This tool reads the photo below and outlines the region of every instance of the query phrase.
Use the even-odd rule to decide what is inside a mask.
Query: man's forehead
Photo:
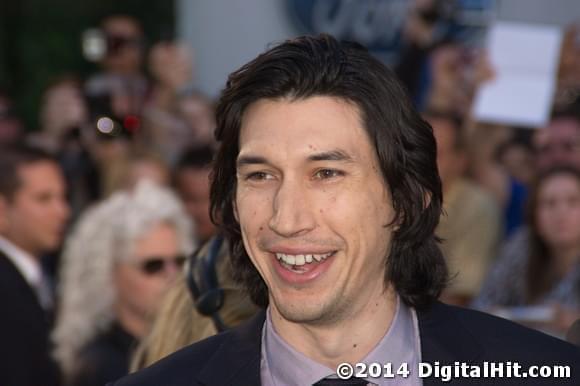
[[[50,160],[41,160],[34,162],[20,165],[17,169],[17,175],[21,186],[44,186],[51,185],[54,183],[61,183],[63,179],[62,173],[58,164]]]
[[[323,158],[333,153],[332,160],[355,158],[363,143],[366,142],[363,148],[368,151],[372,148],[369,138],[357,106],[352,103],[341,98],[329,96],[316,96],[302,99],[261,99],[251,104],[246,110],[242,118],[239,143],[240,147],[240,154],[275,151],[291,151],[295,154],[302,153],[304,157],[315,158],[314,152],[324,154]]]

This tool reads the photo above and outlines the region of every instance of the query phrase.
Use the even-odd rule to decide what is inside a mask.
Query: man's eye
[[[267,180],[272,178],[273,177],[269,174],[265,172],[254,172],[247,174],[245,178],[246,180],[255,181]]]
[[[314,176],[317,179],[328,179],[344,175],[344,173],[338,170],[332,169],[321,169],[316,172]]]

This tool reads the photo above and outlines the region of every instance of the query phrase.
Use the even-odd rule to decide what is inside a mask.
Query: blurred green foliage
[[[42,91],[52,80],[66,74],[77,75],[83,79],[96,70],[96,66],[84,60],[81,50],[81,36],[83,31],[91,27],[96,27],[104,16],[119,13],[132,15],[141,21],[149,44],[160,39],[172,37],[175,27],[174,0],[49,0],[0,0],[0,89],[6,92],[14,99],[17,112],[22,118],[27,128],[34,130],[38,123],[37,115]]]

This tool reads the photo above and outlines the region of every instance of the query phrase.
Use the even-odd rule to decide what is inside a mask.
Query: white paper
[[[474,105],[474,117],[478,121],[528,127],[543,127],[547,123],[552,106],[556,83],[556,74],[559,61],[562,32],[560,27],[508,22],[498,22],[489,30],[488,47],[489,58],[496,77],[482,86],[476,97]]]

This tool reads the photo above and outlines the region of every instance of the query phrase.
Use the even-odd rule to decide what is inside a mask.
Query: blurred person
[[[192,248],[190,224],[178,199],[169,190],[159,187],[148,180],[137,185],[133,191],[121,191],[88,210],[80,219],[66,241],[62,264],[62,283],[59,289],[62,302],[53,336],[56,345],[54,354],[64,371],[66,385],[82,386],[99,385],[128,373],[129,358],[138,340],[146,334],[164,293],[181,271],[181,265]]]
[[[470,108],[473,88],[468,79],[469,70],[472,65],[467,49],[458,42],[446,42],[433,49],[430,58],[431,82],[426,98],[426,102],[427,110],[434,109],[445,111],[454,110],[461,114],[466,114]]]
[[[192,143],[198,146],[214,144],[215,116],[213,103],[208,97],[197,92],[190,92],[182,97],[179,104],[180,111],[191,132],[191,139]]]
[[[50,284],[41,267],[41,256],[58,248],[61,242],[69,212],[65,196],[65,184],[62,172],[56,160],[43,151],[27,146],[12,146],[0,148],[0,306],[2,313],[0,320],[0,384],[15,386],[58,385],[58,370],[49,356],[49,341],[48,337],[54,300]]]
[[[570,106],[570,108],[555,112],[546,128],[537,130],[533,139],[533,143],[536,154],[536,167],[540,170],[546,170],[555,166],[562,165],[570,165],[580,169],[580,106]]]
[[[508,161],[505,156],[505,151],[518,140],[514,135],[514,128],[502,125],[478,123],[472,122],[471,133],[468,146],[470,157],[470,174],[478,184],[494,197],[502,211],[503,227],[502,239],[509,239],[521,228],[525,220],[525,202],[528,192],[529,179],[534,177],[536,172],[535,153],[532,149],[530,165],[521,165],[521,178],[511,172],[509,165],[503,163]]]
[[[538,326],[562,336],[574,321],[580,317],[580,170],[570,167],[561,166],[545,171],[539,176],[531,193],[529,205],[529,233],[522,252],[514,253],[510,250],[514,245],[507,244],[503,249],[498,261],[491,272],[474,304],[478,308],[494,311],[496,308],[532,305],[543,305],[551,307],[553,311],[548,319]]]
[[[524,221],[524,209],[523,200],[528,196],[527,189],[510,175],[493,160],[493,155],[495,144],[508,142],[505,128],[494,126],[489,127],[481,126],[474,143],[472,149],[476,155],[474,173],[479,182],[495,193],[496,197],[503,202],[505,213],[514,217],[505,217],[511,224],[510,230],[501,249],[498,260],[511,261],[525,261],[528,257],[528,249],[532,241],[531,231]],[[574,104],[560,111],[555,112],[546,127],[535,131],[532,137],[532,143],[534,151],[534,163],[535,173],[542,173],[559,166],[566,166],[580,168],[580,117]]]
[[[442,296],[446,302],[465,306],[477,293],[494,258],[501,230],[501,223],[498,205],[489,194],[466,177],[468,163],[463,122],[459,115],[448,112],[432,110],[423,115],[432,127],[437,145],[437,166],[441,177],[444,196],[443,205],[444,212],[436,231],[443,240],[441,247],[448,263],[451,275],[456,275]]]
[[[212,218],[219,221],[229,249],[234,278],[244,285],[260,312],[249,322],[184,348],[147,368],[110,385],[277,385],[291,386],[336,384],[338,363],[391,363],[395,369],[403,362],[412,370],[419,361],[445,363],[462,362],[482,366],[484,361],[516,361],[523,366],[553,363],[573,365],[580,360],[580,349],[567,343],[486,314],[442,304],[436,300],[447,281],[446,265],[434,233],[441,214],[442,192],[436,162],[436,144],[430,127],[417,113],[393,74],[360,44],[338,41],[328,34],[293,38],[272,47],[230,75],[217,107],[217,139],[221,142],[213,167],[211,191]],[[392,384],[392,379],[350,379],[342,384]],[[409,371],[405,384],[421,385],[417,372]],[[558,379],[558,383],[578,384],[578,373],[567,379]],[[481,384],[481,379],[456,379],[457,384]],[[512,380],[487,378],[486,384],[506,384]]]
[[[103,56],[100,61],[102,71],[91,76],[84,85],[84,92],[88,102],[91,125],[96,133],[95,154],[101,176],[101,196],[106,197],[120,185],[119,176],[128,151],[139,135],[142,127],[142,115],[150,87],[149,83],[144,73],[145,39],[140,22],[131,15],[113,14],[103,19],[100,26],[102,31],[105,48]]]
[[[149,89],[149,84],[143,72],[143,63],[145,52],[145,42],[142,28],[140,22],[132,16],[118,14],[106,17],[101,24],[101,28],[104,35],[106,49],[101,62],[102,71],[90,77],[85,84],[85,92],[89,101],[89,105],[91,112],[91,119],[95,120],[103,116],[108,116],[133,134],[139,130],[142,111]]]
[[[205,242],[216,233],[216,228],[210,218],[210,182],[211,164],[213,159],[214,153],[213,149],[209,146],[188,149],[177,164],[174,173],[174,186],[184,203],[188,214],[196,226],[196,239],[201,243]]]
[[[154,80],[151,95],[145,111],[143,133],[147,146],[158,150],[171,165],[175,164],[186,149],[193,146],[203,146],[213,142],[213,132],[215,125],[213,106],[208,98],[196,91],[191,86],[193,71],[192,54],[188,48],[182,44],[171,42],[159,42],[152,47],[149,58],[149,68]]]
[[[135,17],[124,14],[115,14],[102,19],[101,26],[107,40],[107,52],[101,63],[105,71],[112,74],[121,74],[127,76],[141,76],[144,57],[144,36],[141,24]]]
[[[181,276],[165,297],[150,332],[146,338],[142,339],[132,359],[132,367],[134,371],[147,367],[170,354],[184,347],[220,332],[212,317],[199,311],[198,301],[190,288],[188,281],[195,280],[199,289],[203,282],[208,280],[207,276],[215,274],[217,281],[217,288],[224,292],[223,303],[215,310],[219,315],[221,323],[228,328],[234,327],[249,319],[257,313],[258,309],[251,301],[248,295],[233,278],[229,260],[227,244],[223,242],[219,249],[214,265],[204,266],[210,264],[208,251],[211,247],[213,239],[204,244],[189,263],[195,265],[192,269],[187,271],[187,276]],[[205,288],[202,295],[209,292],[213,288]],[[213,272],[205,272],[206,268]]]
[[[534,179],[535,173],[534,162],[535,164],[534,150],[529,142],[513,137],[503,144],[499,146],[497,158],[499,162],[510,176],[526,187],[531,185]],[[531,129],[522,129],[526,131]]]
[[[513,129],[504,126],[476,123],[473,128],[470,150],[472,157],[472,174],[476,180],[492,194],[504,209],[507,227],[506,236],[512,236],[516,230],[524,221],[522,200],[526,195],[526,187],[524,182],[509,173],[497,160],[497,153],[513,139]],[[573,165],[580,168],[580,103],[569,105],[553,113],[546,127],[535,130],[532,136],[533,161],[527,171],[541,172],[558,165]]]
[[[68,198],[74,220],[89,204],[99,199],[101,192],[101,176],[95,156],[96,147],[94,128],[90,126],[88,107],[84,98],[80,81],[74,75],[65,75],[56,79],[49,84],[43,93],[40,109],[39,131],[28,135],[26,141],[49,151],[56,156],[64,172],[68,188]]]
[[[33,140],[54,153],[60,151],[63,145],[65,139],[73,129],[77,129],[86,128],[89,121],[89,114],[88,107],[84,99],[82,88],[80,81],[74,75],[64,75],[53,80],[45,89],[42,96],[39,115],[39,132],[34,136]],[[87,130],[83,130],[84,135]]]
[[[0,89],[0,146],[14,144],[20,141],[23,135],[23,127],[22,123],[15,113],[11,99]]]

